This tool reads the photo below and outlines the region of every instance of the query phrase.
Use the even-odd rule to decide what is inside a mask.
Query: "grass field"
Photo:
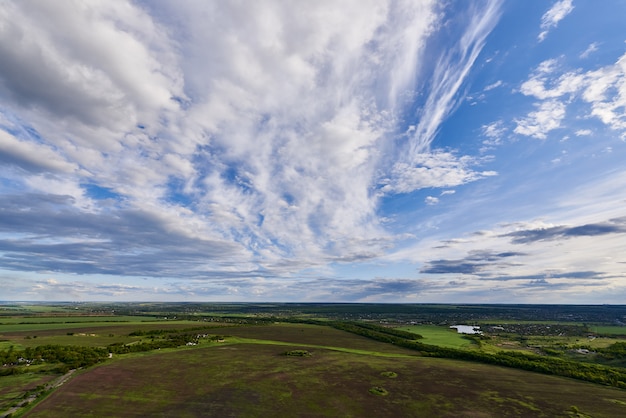
[[[468,348],[472,343],[470,340],[463,338],[463,335],[458,333],[455,329],[451,329],[446,327],[429,325],[415,325],[413,326],[409,326],[399,327],[399,329],[422,335],[424,337],[419,341],[428,344],[439,346],[454,348]]]
[[[21,398],[25,392],[33,389],[38,386],[43,384],[53,379],[56,376],[52,374],[41,374],[34,371],[18,375],[4,376],[0,377],[0,413],[9,406],[15,403],[17,399]]]
[[[575,417],[572,407],[592,417],[623,417],[626,400],[625,391],[563,378],[480,364],[407,355],[405,350],[325,327],[281,324],[282,325],[241,327],[230,329],[237,337],[203,347],[117,359],[80,373],[27,413],[26,417],[80,416],[85,417],[120,416],[120,410],[127,417],[152,416],[171,417],[218,416],[328,417],[347,416],[357,417],[414,416],[439,417]],[[305,349],[311,353],[310,357],[285,356],[285,351]],[[314,345],[336,346],[348,349],[344,351],[310,347]],[[394,357],[374,355],[385,351]]]
[[[98,366],[76,372],[73,378],[37,404],[22,410],[29,417],[171,416],[176,417],[194,416],[363,417],[381,416],[474,417],[573,417],[578,416],[611,417],[626,416],[626,391],[558,377],[476,363],[421,357],[418,352],[325,326],[299,323],[269,323],[265,325],[241,325],[208,321],[168,320],[139,316],[79,316],[55,312],[52,316],[26,316],[0,317],[0,350],[13,346],[16,350],[43,345],[104,347],[113,343],[129,344],[151,340],[149,334],[129,335],[133,331],[169,330],[165,333],[203,328],[201,333],[225,336],[225,342],[219,343],[206,337],[197,345],[117,355]],[[477,345],[448,327],[421,325],[400,328],[423,336],[422,343],[450,348],[487,351],[516,350],[532,351],[529,345],[550,347],[586,344],[595,347],[604,347],[615,342],[615,338],[589,338],[585,336],[526,336],[510,335],[488,337]],[[0,377],[0,415],[28,392],[59,376],[49,364],[24,367],[24,374]],[[601,333],[619,335],[623,327],[599,327]],[[305,350],[313,355],[300,357],[283,355],[291,350]],[[35,373],[40,367],[44,373]]]
[[[626,336],[626,326],[592,326],[591,328],[593,332],[601,334],[618,335]]]

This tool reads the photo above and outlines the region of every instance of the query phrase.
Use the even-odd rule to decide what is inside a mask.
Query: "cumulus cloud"
[[[559,22],[567,16],[574,8],[572,0],[562,0],[557,2],[541,17],[541,26],[542,32],[538,35],[538,39],[541,43],[547,36],[549,31],[557,26]]]
[[[457,186],[483,178],[498,175],[493,171],[476,171],[471,168],[481,162],[476,158],[467,156],[459,157],[449,152],[441,152],[425,153],[413,156],[413,163],[396,164],[392,178],[382,180],[381,192],[407,193],[416,190],[432,187],[440,188]]]
[[[425,199],[425,203],[428,205],[435,205],[439,203],[439,198],[431,196],[427,196]]]
[[[565,116],[565,105],[557,100],[543,102],[539,105],[537,111],[530,112],[526,118],[516,120],[517,127],[513,131],[516,133],[541,139],[546,139],[549,132],[560,127],[561,123]]]
[[[581,115],[595,117],[611,129],[619,132],[622,138],[626,137],[626,114],[623,110],[626,106],[626,54],[618,58],[616,63],[585,72],[579,70],[559,72],[559,61],[555,59],[545,60],[532,72],[529,78],[521,85],[520,92],[525,95],[540,100],[534,104],[539,110],[530,113],[526,118],[516,120],[517,124],[515,132],[524,135],[545,139],[548,132],[559,127],[561,122],[565,115],[566,108],[574,103],[588,105],[588,114]]]
[[[482,126],[482,135],[487,138],[482,142],[484,147],[481,147],[481,153],[489,151],[502,144],[502,139],[507,130],[502,120],[499,120]]]
[[[182,85],[169,40],[157,27],[149,16],[136,6],[122,2],[62,3],[53,5],[44,1],[27,1],[4,5],[0,11],[1,31],[0,50],[5,58],[0,65],[0,78],[3,94],[34,113],[40,112],[68,122],[70,129],[73,124],[85,125],[82,134],[89,128],[104,132],[108,130],[125,131],[138,124],[149,126],[157,123],[160,110],[174,110],[178,107],[172,96],[182,96]],[[89,140],[99,142],[100,147],[111,148],[103,141],[120,139],[91,134]]]

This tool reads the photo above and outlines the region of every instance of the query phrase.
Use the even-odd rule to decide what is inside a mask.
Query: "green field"
[[[473,343],[462,335],[464,334],[459,334],[456,330],[446,327],[430,325],[413,325],[411,326],[407,326],[399,327],[399,329],[422,335],[423,339],[419,342],[445,347],[456,348],[467,348]]]
[[[593,326],[589,328],[591,328],[593,332],[601,334],[616,335],[626,336],[626,326]]]

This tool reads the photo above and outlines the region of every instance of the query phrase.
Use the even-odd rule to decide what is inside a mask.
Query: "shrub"
[[[303,357],[307,357],[311,356],[311,353],[309,351],[305,350],[292,350],[284,353],[284,354],[288,356]]]
[[[384,396],[388,395],[389,392],[385,389],[383,387],[377,386],[376,387],[372,387],[369,391],[371,393],[380,396]]]

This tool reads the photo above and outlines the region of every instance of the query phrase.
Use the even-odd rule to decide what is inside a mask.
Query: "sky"
[[[85,301],[345,302],[438,303],[624,303],[626,296],[626,31],[624,0],[497,1],[365,0],[320,1],[0,0],[0,300]]]

